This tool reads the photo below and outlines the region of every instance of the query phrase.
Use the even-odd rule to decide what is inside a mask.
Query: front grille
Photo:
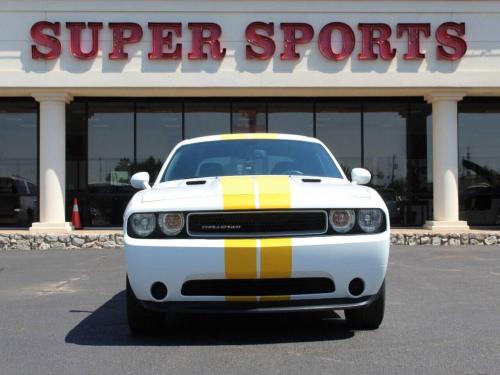
[[[285,211],[258,211],[236,212],[205,212],[188,214],[187,219],[187,230],[189,235],[195,237],[218,237],[222,238],[233,237],[262,237],[285,236],[316,235],[325,234],[328,230],[328,216],[326,212],[322,210],[310,211],[298,211],[289,210]]]
[[[319,294],[324,293],[331,293],[335,291],[335,286],[333,281],[328,278],[284,278],[282,279],[225,279],[203,280],[191,280],[184,283],[181,291],[182,295],[189,296],[264,296],[287,295]]]

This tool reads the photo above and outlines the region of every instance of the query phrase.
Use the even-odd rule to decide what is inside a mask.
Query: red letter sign
[[[172,52],[163,52],[163,46],[165,46],[171,51],[173,47],[173,31],[177,37],[182,37],[182,27],[181,23],[149,23],[148,26],[152,33],[152,51],[148,55],[149,60],[178,60],[182,58],[182,44],[176,44],[175,50]],[[164,30],[168,30],[165,36],[164,34]]]
[[[305,44],[309,43],[312,39],[314,35],[314,30],[310,24],[304,23],[281,23],[279,27],[283,30],[284,36],[284,52],[280,54],[281,60],[297,60],[300,58],[300,54],[296,52],[295,48],[297,44]],[[298,29],[301,33],[301,36],[297,38],[296,32]]]
[[[69,22],[65,25],[70,31],[70,48],[71,54],[75,57],[79,59],[86,60],[95,58],[97,56],[99,48],[99,31],[102,29],[103,25],[102,23],[88,23],[88,27],[91,29],[92,35],[92,49],[88,52],[83,52],[81,45],[82,30],[86,29],[86,24],[83,22]]]
[[[128,53],[124,52],[124,46],[127,44],[135,43],[139,42],[142,38],[143,33],[142,28],[139,24],[133,23],[109,23],[109,27],[113,30],[113,49],[111,53],[109,53],[109,59],[114,60],[123,60],[128,58]],[[129,35],[125,38],[125,31],[129,31]]]
[[[323,27],[319,35],[319,48],[322,55],[329,60],[340,61],[349,57],[352,53],[355,46],[355,36],[353,30],[347,24],[339,22],[333,22],[335,23],[330,23]],[[342,40],[342,47],[339,53],[334,52],[332,46],[332,34],[336,29],[340,32]]]
[[[448,22],[439,26],[436,32],[436,39],[441,45],[437,47],[437,60],[447,60],[454,61],[459,59],[464,56],[467,51],[467,42],[462,38],[465,34],[465,23],[460,23]],[[443,46],[448,47],[455,51],[452,53],[447,52]],[[457,35],[448,34],[450,30],[454,31]]]
[[[431,28],[429,23],[402,23],[397,25],[397,37],[401,38],[406,31],[408,34],[408,51],[404,54],[403,59],[406,60],[416,60],[425,58],[425,54],[421,52],[420,47],[420,33],[422,32],[426,38],[430,37]]]
[[[393,59],[396,53],[396,49],[392,49],[389,41],[388,40],[392,33],[390,26],[382,23],[361,23],[357,26],[362,32],[362,52],[357,56],[361,60],[376,60],[378,55],[374,51],[374,44],[378,45],[380,57],[384,60],[389,60]],[[373,36],[375,31],[379,33],[378,37]]]
[[[38,59],[51,60],[56,59],[60,56],[61,52],[61,44],[58,38],[54,37],[60,35],[60,22],[53,23],[45,21],[41,21],[34,24],[31,29],[31,36],[34,42],[39,45],[47,48],[49,51],[45,53],[40,51],[36,45],[31,45],[32,55],[32,59]],[[46,29],[50,29],[55,36],[47,35],[42,32]]]
[[[262,52],[257,52],[249,45],[246,46],[246,55],[247,59],[251,59],[266,60],[272,58],[275,52],[276,47],[273,39],[270,37],[274,35],[274,23],[253,22],[247,27],[245,32],[246,38],[249,43],[258,47],[262,49]],[[257,33],[259,29],[264,31],[268,36]]]
[[[208,56],[203,50],[204,43],[210,47],[211,58],[215,60],[222,60],[226,53],[226,49],[221,47],[219,39],[222,33],[222,29],[218,24],[212,23],[189,23],[188,27],[192,32],[192,50],[188,55],[188,59],[193,60],[204,60],[208,58]],[[204,36],[204,31],[208,31],[209,36]]]

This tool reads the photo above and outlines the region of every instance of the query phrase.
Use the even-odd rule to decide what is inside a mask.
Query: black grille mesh
[[[188,233],[192,236],[219,236],[223,237],[232,236],[242,236],[303,235],[324,234],[328,229],[328,221],[326,211],[296,211],[272,212],[260,211],[258,212],[242,212],[190,214],[188,218]]]

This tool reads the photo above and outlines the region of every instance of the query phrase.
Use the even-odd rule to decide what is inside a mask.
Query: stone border
[[[94,248],[98,249],[105,248],[110,248],[123,247],[124,243],[123,234],[119,233],[115,234],[84,234],[73,233],[64,235],[48,234],[0,234],[0,250],[47,250],[52,248],[65,249],[71,249]]]
[[[410,232],[406,233],[391,233],[391,245],[397,245],[414,246],[421,245],[444,246],[456,246],[479,245],[485,245],[489,246],[494,245],[500,245],[500,234],[484,232],[454,233],[443,233],[425,232],[413,233]]]
[[[53,234],[0,234],[0,250],[47,250],[52,248],[63,249],[79,249],[92,248],[96,249],[107,248],[115,248],[124,247],[123,233],[81,234],[75,233],[59,235]],[[409,231],[404,233],[391,233],[391,245],[418,246],[418,245],[449,246],[484,245],[490,246],[493,245],[500,245],[500,232],[494,233],[485,232],[453,233],[413,232]]]

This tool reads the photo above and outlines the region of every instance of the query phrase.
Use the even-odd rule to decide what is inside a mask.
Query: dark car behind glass
[[[37,215],[37,190],[35,184],[27,180],[20,177],[10,176],[12,177],[0,177],[0,225],[9,226],[30,226]]]

